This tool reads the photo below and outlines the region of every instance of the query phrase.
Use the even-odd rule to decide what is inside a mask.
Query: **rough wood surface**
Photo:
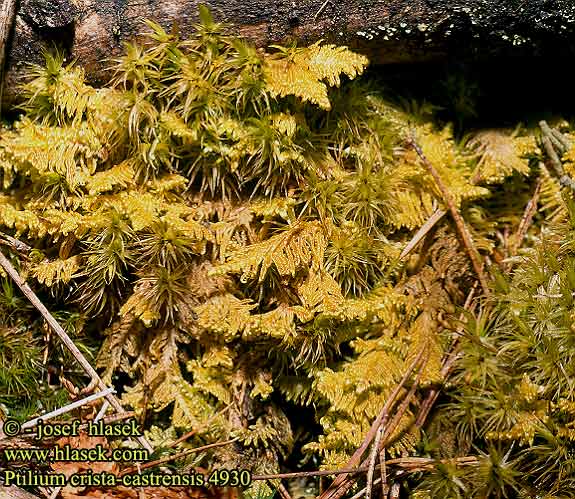
[[[488,56],[495,54],[529,54],[554,50],[574,52],[575,4],[570,0],[205,0],[216,19],[234,24],[233,30],[262,46],[294,38],[306,43],[323,39],[350,46],[366,53],[376,63],[413,62],[445,57]],[[168,29],[176,22],[184,35],[190,32],[197,21],[199,0],[21,0],[16,17],[14,34],[8,45],[8,97],[13,97],[15,83],[21,75],[25,62],[42,62],[42,46],[58,43],[67,49],[71,57],[86,67],[89,75],[96,82],[105,78],[106,60],[122,52],[122,43],[145,32],[144,18],[154,19]]]
[[[5,62],[6,48],[10,32],[13,26],[16,7],[16,0],[2,0],[2,4],[0,6],[0,115],[1,113],[1,106],[3,86],[3,79]]]

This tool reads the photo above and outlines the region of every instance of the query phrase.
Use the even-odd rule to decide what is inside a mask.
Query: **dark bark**
[[[302,45],[320,39],[346,45],[363,52],[375,63],[414,62],[446,58],[490,57],[501,54],[527,54],[557,51],[572,55],[575,26],[575,5],[571,0],[250,0],[205,0],[217,20],[232,24],[234,32],[250,39],[260,47],[296,38]],[[122,43],[139,36],[147,30],[142,19],[153,19],[169,29],[176,22],[183,37],[190,33],[197,20],[199,0],[21,0],[8,52],[6,93],[9,98],[14,96],[15,83],[20,79],[25,62],[42,62],[42,48],[53,43],[63,46],[71,57],[83,65],[92,81],[99,82],[106,78],[106,60],[122,53]]]

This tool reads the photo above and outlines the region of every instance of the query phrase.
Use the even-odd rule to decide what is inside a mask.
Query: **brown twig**
[[[18,253],[24,256],[28,255],[32,249],[29,245],[15,238],[4,233],[0,232],[0,244],[5,245],[16,251]]]
[[[212,448],[219,447],[231,444],[237,441],[239,438],[234,438],[229,440],[205,445],[203,446],[185,450],[178,453],[139,465],[139,469],[135,466],[122,470],[118,476],[121,476],[141,470],[153,467],[173,461],[190,454],[200,452]]]
[[[532,222],[534,216],[536,212],[542,184],[542,179],[538,179],[536,183],[534,193],[526,206],[516,234],[513,239],[510,250],[510,255],[515,255],[522,243]]]
[[[431,469],[438,464],[446,464],[453,463],[457,465],[468,465],[477,464],[478,460],[475,456],[466,456],[456,458],[439,460],[430,458],[412,457],[390,459],[386,461],[386,466],[394,466],[406,471],[414,472],[423,471]],[[348,475],[359,474],[368,471],[369,465],[352,468],[346,468],[335,470],[322,470],[298,472],[258,475],[253,475],[251,480],[258,481],[265,480],[298,478],[315,477],[335,475]],[[373,482],[379,484],[379,478]]]
[[[366,499],[371,499],[372,495],[374,473],[378,454],[379,448],[381,441],[383,433],[383,426],[380,426],[375,439],[370,457],[369,467],[367,475]]]
[[[366,493],[366,499],[370,499],[373,485],[373,474],[375,466],[375,459],[378,451],[384,452],[386,446],[389,442],[389,439],[399,424],[413,397],[419,384],[425,362],[420,367],[416,379],[395,415],[391,423],[382,434],[382,427],[380,427],[378,434],[379,440],[377,437],[374,446],[374,451],[370,457],[368,467],[368,482],[365,489]],[[385,460],[380,461],[382,487],[386,483],[385,469]],[[385,498],[387,493],[385,491]]]
[[[449,191],[446,187],[436,169],[427,158],[418,144],[411,138],[410,143],[434,179],[448,207],[468,255],[479,280],[485,295],[489,295],[490,291],[487,278],[483,270],[483,266],[480,260],[479,254],[473,243],[471,236],[463,219],[459,213],[452,197]]]
[[[542,141],[545,151],[550,160],[555,172],[559,178],[563,177],[564,173],[563,167],[558,155],[554,148],[550,138],[547,136],[543,136]]]
[[[0,117],[1,115],[1,105],[4,83],[4,72],[6,52],[6,48],[8,41],[9,35],[12,29],[14,23],[16,8],[16,0],[3,0],[0,9]]]
[[[389,416],[389,412],[394,403],[396,398],[407,382],[412,373],[416,369],[423,357],[425,352],[425,344],[405,372],[403,377],[386,402],[380,413],[370,428],[362,444],[354,453],[348,462],[347,466],[352,467],[358,464],[362,456],[374,438],[380,426],[385,425]],[[339,499],[350,489],[353,483],[348,477],[342,476],[336,478],[332,484],[319,497],[319,499]]]
[[[423,427],[428,416],[440,393],[440,388],[433,387],[428,393],[421,405],[416,420],[415,425],[419,428]],[[447,356],[447,362],[441,372],[442,379],[445,379],[449,373],[456,360],[460,357],[458,353],[453,352]]]
[[[92,380],[97,378],[99,390],[107,390],[107,386],[96,371],[77,347],[68,335],[25,281],[21,277],[16,270],[0,250],[0,265],[7,273],[20,289],[22,292],[40,313],[51,328],[58,336]],[[117,398],[113,393],[109,393],[106,397],[116,412],[122,414],[126,412]],[[151,445],[143,435],[136,437],[140,444],[150,452],[153,452]]]
[[[282,498],[283,499],[292,499],[292,498],[289,492],[281,482],[280,482],[278,487],[277,488],[279,493]]]
[[[386,450],[384,446],[380,453],[380,471],[381,487],[381,491],[382,499],[387,499],[389,490],[387,482],[387,469],[386,456],[385,458]]]
[[[440,387],[433,387],[428,393],[421,405],[415,423],[416,427],[422,428],[429,414],[439,395]],[[459,357],[459,344],[460,336],[457,336],[452,345],[450,350],[443,359],[440,373],[442,380],[446,379],[450,373],[456,361]],[[468,311],[472,309],[473,300],[477,287],[477,282],[476,280],[467,296],[464,305],[464,310]],[[460,316],[460,320],[463,320],[464,315],[463,312]],[[460,327],[456,330],[460,332],[462,328]]]
[[[91,402],[105,397],[114,391],[114,389],[110,387],[102,391],[73,402],[48,413],[34,418],[22,424],[21,427],[23,430],[37,426],[40,421],[45,421],[49,420],[83,406]]]
[[[425,363],[424,361],[419,369],[416,377],[408,393],[404,398],[400,407],[396,412],[394,417],[390,424],[385,429],[382,440],[381,446],[383,447],[387,446],[393,433],[399,425],[412,400],[419,385]]]
[[[406,246],[405,246],[400,255],[400,260],[404,259],[417,245],[447,212],[441,209],[436,209],[432,215],[429,218],[421,227]]]

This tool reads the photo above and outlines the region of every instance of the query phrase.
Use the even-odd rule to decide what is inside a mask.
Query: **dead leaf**
[[[95,474],[104,472],[115,474],[118,470],[118,464],[113,461],[57,461],[50,464],[53,472],[63,474],[68,478],[72,475],[78,473],[84,473],[89,469]],[[71,449],[94,449],[99,443],[104,449],[109,449],[109,443],[105,437],[96,437],[90,436],[85,432],[80,432],[78,436],[64,437],[55,442],[57,446],[63,449],[65,445],[69,445]],[[62,491],[63,498],[65,493],[75,494],[86,489],[86,487],[75,487],[71,485],[67,485]]]

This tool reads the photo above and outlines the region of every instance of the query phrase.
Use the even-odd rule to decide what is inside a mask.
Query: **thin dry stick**
[[[417,153],[428,170],[433,177],[455,222],[456,226],[475,271],[477,275],[485,295],[489,295],[490,292],[487,278],[483,270],[483,266],[478,253],[472,241],[471,236],[463,219],[459,213],[452,197],[450,193],[444,184],[439,174],[435,168],[424,154],[420,146],[419,146],[412,137],[410,144]]]
[[[109,407],[109,402],[106,400],[105,400],[102,405],[99,411],[94,419],[94,422],[98,422],[99,420],[103,418]]]
[[[538,179],[535,188],[533,195],[527,204],[516,234],[515,235],[510,251],[511,255],[515,255],[522,243],[532,222],[534,216],[536,212],[542,184],[542,179]]]
[[[365,487],[362,489],[354,495],[349,498],[350,499],[363,499],[365,496],[367,489],[367,487]],[[376,485],[380,483],[381,483],[381,478],[379,478],[375,480],[373,484]],[[383,499],[387,499],[387,497],[383,495]],[[383,487],[382,490],[383,492]]]
[[[15,269],[0,250],[0,265],[8,274],[28,299],[37,309],[52,329],[57,335],[83,368],[86,373],[93,379],[97,379],[99,389],[104,390],[109,389],[96,371],[77,347],[68,335],[39,299],[27,283],[23,280]],[[117,413],[121,414],[126,412],[115,395],[111,393],[105,396]],[[153,452],[153,448],[143,435],[136,438],[143,447],[150,452]]]
[[[325,1],[318,10],[314,16],[314,22],[320,14],[325,8],[327,5],[327,4],[331,2],[331,0],[325,0]]]
[[[0,244],[8,246],[20,254],[27,255],[33,249],[29,245],[2,232],[0,232]]]
[[[200,452],[212,448],[219,447],[231,444],[237,441],[238,439],[237,437],[226,441],[218,442],[191,449],[188,449],[173,455],[164,457],[154,461],[147,462],[139,466],[140,470],[146,469],[152,467],[176,460],[182,457],[186,456],[190,454]],[[131,467],[121,471],[119,477],[139,470],[137,467]]]
[[[386,454],[386,450],[384,446],[380,453],[380,467],[381,491],[382,499],[387,499],[389,490],[387,483],[387,475]]]
[[[424,360],[419,369],[416,378],[408,393],[404,398],[392,421],[385,429],[380,449],[386,446],[389,442],[389,440],[393,433],[399,425],[406,411],[414,396],[419,384],[423,371],[426,362]]]
[[[416,379],[402,403],[390,425],[386,427],[382,437],[384,444],[379,446],[382,452],[385,450],[385,445],[389,437],[397,427],[416,391],[425,363],[420,366]],[[351,487],[353,482],[346,477],[346,481],[342,483],[340,487],[333,492],[336,497],[342,497]],[[355,469],[358,471],[368,470],[368,472],[374,468],[370,459],[364,461],[360,467]],[[388,464],[396,463],[398,460],[388,461]],[[425,345],[421,350],[419,357],[425,350]],[[382,461],[380,468],[385,465],[385,461]],[[381,480],[378,480],[372,483],[377,483]],[[384,472],[382,469],[382,478]],[[369,490],[368,486],[365,490]]]
[[[367,488],[363,488],[353,496],[348,499],[362,499]],[[387,499],[387,493],[389,493],[389,489],[385,483],[386,491],[386,495],[382,497],[384,498],[382,499]],[[376,484],[380,483],[381,479],[378,479],[373,483]],[[400,471],[396,474],[399,476],[404,472]],[[383,490],[384,484],[382,484],[382,493],[383,495]]]
[[[452,459],[446,459],[440,460],[429,458],[411,457],[391,459],[386,461],[386,465],[398,467],[403,470],[415,472],[427,470],[431,469],[438,464],[444,464],[469,465],[476,464],[479,460],[474,456],[465,456]],[[335,470],[324,470],[284,473],[259,475],[252,475],[252,481],[281,479],[316,477],[335,475],[358,474],[368,471],[369,465],[352,468],[346,468]],[[379,478],[373,482],[379,484]]]
[[[409,378],[422,359],[425,352],[425,348],[422,348],[404,374],[404,375],[386,402],[380,413],[372,425],[359,449],[357,449],[350,459],[347,464],[350,467],[357,464],[375,436],[380,426],[385,425],[389,416],[389,412],[396,398],[407,382]]]
[[[434,213],[430,217],[421,227],[406,246],[405,246],[400,255],[400,259],[404,259],[417,245],[447,212],[441,209],[436,209]]]
[[[4,72],[7,42],[14,23],[16,8],[16,0],[3,0],[0,9],[0,117],[1,115],[1,105],[4,83]]]
[[[430,412],[438,397],[440,392],[439,388],[432,388],[422,403],[414,425],[418,428],[422,428]],[[460,357],[456,354],[449,354],[446,362],[441,371],[442,378],[445,379],[449,373],[454,363]]]
[[[447,211],[437,208],[430,217],[418,231],[413,237],[403,250],[400,256],[400,259],[404,259],[415,247],[425,236],[443,217],[447,212]],[[479,177],[470,179],[470,184],[475,184],[479,179]]]
[[[380,426],[385,425],[389,416],[389,412],[396,398],[422,359],[425,351],[425,345],[420,351],[406,371],[403,377],[386,402],[380,413],[370,428],[361,446],[357,449],[348,462],[347,466],[352,467],[358,464],[362,456],[374,438]],[[318,497],[321,499],[338,499],[344,495],[351,487],[353,483],[348,477],[340,476]]]
[[[292,499],[292,498],[288,491],[282,483],[280,482],[279,486],[277,488],[279,493],[282,498],[283,499]]]
[[[422,428],[428,416],[439,395],[440,388],[432,388],[428,393],[421,405],[415,424],[417,428]],[[441,378],[446,379],[459,356],[458,350],[460,337],[457,336],[450,350],[442,361]],[[477,288],[477,281],[476,281],[467,296],[464,305],[464,310],[471,310],[474,296]],[[464,317],[463,312],[460,316],[461,321]],[[459,327],[457,331],[461,332],[461,327]]]
[[[383,433],[383,426],[380,426],[378,430],[372,450],[370,457],[369,469],[367,475],[367,480],[366,499],[371,499],[372,495],[373,482],[375,467],[377,459],[378,452],[381,440]]]
[[[65,406],[35,418],[26,422],[21,425],[22,429],[32,428],[36,426],[39,421],[45,421],[61,415],[75,409],[83,406],[91,402],[107,396],[113,392],[114,392],[114,388],[107,388],[107,389],[77,401],[71,403]]]

